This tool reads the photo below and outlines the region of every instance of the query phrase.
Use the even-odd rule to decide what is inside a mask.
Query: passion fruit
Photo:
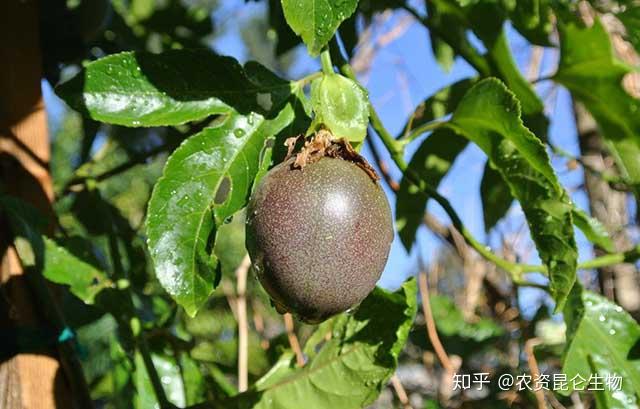
[[[318,323],[359,303],[372,291],[385,266],[393,237],[393,230],[390,206],[378,181],[356,163],[340,158],[323,157],[301,168],[296,166],[293,157],[271,169],[262,179],[252,195],[247,212],[247,248],[258,277],[279,312],[291,312],[301,320],[310,323]]]

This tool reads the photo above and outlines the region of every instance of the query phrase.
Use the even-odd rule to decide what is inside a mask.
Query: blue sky
[[[366,79],[366,84],[372,102],[378,111],[385,125],[393,134],[397,134],[416,105],[442,87],[463,78],[475,75],[473,70],[459,58],[449,73],[444,72],[436,62],[432,54],[427,31],[417,23],[412,23],[403,36],[376,52]],[[484,232],[479,186],[486,158],[475,145],[471,145],[460,155],[453,168],[442,182],[439,191],[449,199],[471,232],[478,238],[495,247],[499,242],[497,232],[487,237]],[[218,30],[222,29],[222,34],[212,41],[213,48],[220,53],[230,55],[243,62],[249,57],[239,34],[240,20],[248,21],[257,13],[266,13],[265,2],[253,3],[225,0],[214,15]],[[381,285],[388,288],[397,287],[406,277],[415,273],[419,254],[428,261],[441,243],[422,226],[412,252],[407,253],[397,237],[394,241],[388,263],[380,281]],[[544,101],[548,103],[548,114],[551,120],[550,139],[557,145],[573,154],[579,154],[569,96],[564,90],[558,89],[556,94]],[[582,170],[567,171],[562,158],[552,157],[552,161],[563,183],[579,206],[586,210],[587,204],[585,194],[574,191],[582,182]],[[295,79],[319,69],[319,62],[309,57],[302,46],[294,51],[298,58],[290,71],[291,79]],[[509,30],[510,43],[520,67],[526,66],[530,51],[525,42],[514,30]],[[61,103],[45,84],[45,97],[53,129],[64,111]],[[519,206],[513,205],[505,222],[498,225],[498,230],[511,231],[521,225],[523,218]],[[552,74],[555,63],[553,52],[546,52],[541,75]],[[577,236],[581,259],[591,258],[591,250],[583,236],[578,232]],[[449,219],[436,203],[430,201],[428,210],[448,225]],[[379,31],[384,32],[395,25],[406,14],[397,11]],[[533,301],[542,295],[538,290],[526,290],[521,294],[525,300]],[[537,86],[541,95],[549,95],[550,84],[543,82]],[[421,142],[416,141],[407,149],[407,160]],[[395,207],[395,197],[385,186],[391,205]],[[534,251],[528,262],[534,263],[538,261]],[[389,164],[391,162],[380,144],[376,141]],[[363,152],[370,159],[370,153],[365,145]],[[400,175],[395,168],[392,174],[398,180]],[[526,302],[529,306],[536,303]]]

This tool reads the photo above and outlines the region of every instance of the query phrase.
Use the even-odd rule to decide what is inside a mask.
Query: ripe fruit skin
[[[247,248],[259,279],[280,312],[292,312],[301,320],[311,323],[320,322],[335,314],[344,311],[362,301],[374,287],[385,266],[393,236],[393,230],[390,207],[381,186],[358,166],[346,160],[324,157],[299,169],[292,168],[293,159],[284,162],[267,173],[257,187],[249,203],[247,215]]]

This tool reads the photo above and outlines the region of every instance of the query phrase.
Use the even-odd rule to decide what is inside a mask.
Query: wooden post
[[[41,91],[42,59],[39,41],[39,29],[38,2],[34,0],[1,0],[0,5],[0,89],[0,183],[5,192],[29,202],[46,215],[51,216],[52,184],[48,168],[49,150],[46,116]],[[63,370],[57,347],[50,350],[38,354],[18,353],[0,363],[0,409],[30,409],[75,408],[68,380]],[[0,220],[0,337],[19,327],[39,327],[46,323],[38,311],[51,305],[40,305],[27,281],[25,272],[12,245],[12,238],[6,220]]]

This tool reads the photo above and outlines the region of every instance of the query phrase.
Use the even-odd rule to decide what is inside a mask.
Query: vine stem
[[[418,280],[422,304],[423,314],[425,318],[427,333],[429,340],[433,347],[440,362],[447,373],[452,374],[455,372],[455,368],[451,361],[438,336],[436,326],[430,304],[430,299],[426,273],[422,270],[419,274]]]
[[[532,378],[534,379],[538,379],[540,374],[539,368],[534,352],[534,348],[542,343],[541,339],[535,338],[531,338],[525,342],[524,348],[527,355],[527,359]],[[534,392],[538,405],[538,409],[546,409],[547,406],[545,400],[544,394],[544,390],[540,388],[536,390],[534,386]]]
[[[637,261],[640,257],[640,244],[627,251],[608,254],[595,258],[579,264],[578,267],[584,269],[595,269],[611,265],[623,263],[631,263]]]
[[[245,392],[248,388],[248,326],[246,300],[246,290],[247,276],[251,263],[249,256],[245,255],[241,263],[236,269],[237,287],[237,293],[236,306],[238,326],[238,392]]]
[[[289,343],[296,356],[296,365],[299,367],[303,367],[305,364],[304,355],[303,355],[299,341],[295,333],[294,323],[292,315],[289,313],[285,313],[283,316],[286,331]]]
[[[544,266],[527,266],[514,263],[502,258],[495,254],[487,247],[478,241],[468,230],[448,200],[437,192],[434,188],[425,183],[421,182],[419,176],[409,169],[403,157],[404,143],[395,139],[384,126],[378,114],[369,101],[369,113],[371,125],[377,133],[385,146],[396,165],[409,179],[413,184],[417,186],[426,194],[438,202],[451,219],[452,223],[470,245],[483,257],[509,273],[515,283],[520,283],[524,281],[523,274],[525,270],[530,271],[537,271]],[[354,81],[358,82],[353,71],[348,63],[340,53],[335,37],[332,41],[331,46],[335,48],[334,56],[340,58],[339,64],[340,70],[343,74]]]
[[[403,409],[414,409],[411,405],[407,394],[397,374],[394,374],[391,378],[391,383],[394,389],[399,400],[403,406]]]
[[[632,183],[622,177],[609,172],[596,169],[591,166],[579,157],[577,157],[566,151],[560,147],[548,142],[547,143],[553,152],[569,160],[579,164],[588,172],[600,178],[609,184],[609,186],[616,190],[627,192],[631,192],[633,190]]]
[[[514,263],[507,260],[492,252],[491,249],[476,239],[466,227],[448,199],[438,193],[436,189],[421,181],[420,177],[408,167],[403,155],[405,142],[394,139],[382,122],[373,105],[369,101],[369,113],[371,125],[380,138],[397,167],[401,170],[411,183],[420,188],[422,192],[432,198],[440,205],[450,218],[453,225],[461,234],[469,245],[473,248],[484,258],[509,273],[514,283],[521,285],[529,285],[524,279],[524,273],[533,272],[548,274],[546,266]],[[640,259],[640,244],[632,249],[625,252],[607,254],[577,265],[579,269],[592,269],[625,262],[631,262]],[[350,65],[342,55],[335,36],[331,42],[331,48],[340,68],[341,73],[359,84],[357,79]]]

